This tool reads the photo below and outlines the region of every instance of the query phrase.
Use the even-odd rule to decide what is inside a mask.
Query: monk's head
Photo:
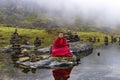
[[[58,36],[59,38],[63,38],[64,37],[64,33],[63,32],[59,32]]]

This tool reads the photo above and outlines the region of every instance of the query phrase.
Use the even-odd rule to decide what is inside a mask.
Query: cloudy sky
[[[51,11],[51,13],[55,11],[59,11],[63,17],[64,16],[66,18],[79,17],[86,21],[92,21],[92,19],[95,23],[96,24],[102,24],[107,25],[113,27],[118,26],[120,23],[120,0],[38,0],[34,1],[36,2],[41,6],[45,8],[50,11]]]
[[[74,18],[79,18],[83,21],[84,21],[94,24],[92,25],[97,25],[102,26],[100,25],[108,26],[114,28],[119,27],[120,23],[120,0],[13,0],[11,1],[16,1],[16,3],[17,5],[17,1],[21,1],[22,3],[26,2],[30,6],[31,4],[36,5],[43,9],[45,9],[48,14],[48,15],[53,16],[57,19],[62,20],[60,21],[65,21],[69,23],[74,23]],[[0,0],[3,1],[5,0]],[[38,10],[39,12],[39,9]]]

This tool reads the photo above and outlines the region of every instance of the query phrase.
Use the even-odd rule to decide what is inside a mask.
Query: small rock
[[[100,56],[100,52],[98,52],[97,55]]]

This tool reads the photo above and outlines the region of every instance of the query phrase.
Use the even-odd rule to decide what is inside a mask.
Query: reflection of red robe
[[[70,76],[70,74],[72,70],[72,68],[68,68],[70,69],[57,69],[52,71],[53,73],[53,77],[54,75],[55,80],[59,80],[57,79],[62,80],[67,80]],[[63,79],[60,79],[61,78]]]
[[[66,38],[60,38],[58,37],[54,42],[52,49],[52,51],[51,56],[56,57],[72,57],[73,56],[71,52],[70,53],[69,44],[67,42]]]

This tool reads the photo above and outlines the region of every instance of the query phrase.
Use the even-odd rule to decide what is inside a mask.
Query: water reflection
[[[14,67],[19,68],[21,69],[23,73],[28,74],[29,72],[36,73],[36,68],[32,68],[24,66],[21,66],[20,68],[19,64],[15,63],[14,62]]]
[[[24,68],[22,71],[22,72],[27,74],[29,72],[36,73],[36,68]]]
[[[75,65],[71,67],[64,67],[53,69],[51,72],[54,79],[55,80],[68,80],[70,77],[71,72],[73,68]],[[28,67],[24,68],[23,67],[19,67],[21,70],[21,72],[29,75],[29,73],[31,73],[36,74],[38,69],[36,68],[32,68]],[[13,66],[18,68],[17,64],[13,64],[15,65]],[[51,69],[50,68],[50,70],[51,70]],[[39,79],[38,78],[38,80],[39,80]]]
[[[68,80],[70,78],[70,74],[73,68],[72,66],[72,68],[62,69],[56,69],[52,71],[53,73],[54,80]]]
[[[10,60],[6,60],[6,56],[5,55],[5,60],[1,61],[0,66],[0,80],[120,80],[120,62],[120,46],[119,46],[112,44],[113,45],[103,46],[99,48],[94,50],[93,54],[90,55],[81,59],[81,64],[77,66],[76,65],[73,70],[73,67],[65,69],[57,69],[59,68],[52,70],[54,69],[48,69],[44,68],[40,69],[37,68],[37,70],[34,68],[28,68],[24,66],[25,67],[19,66],[17,65],[19,64],[14,65],[14,68],[12,62]],[[72,74],[71,72],[72,70]],[[3,64],[5,65],[2,65]],[[23,68],[20,68],[21,67]]]

